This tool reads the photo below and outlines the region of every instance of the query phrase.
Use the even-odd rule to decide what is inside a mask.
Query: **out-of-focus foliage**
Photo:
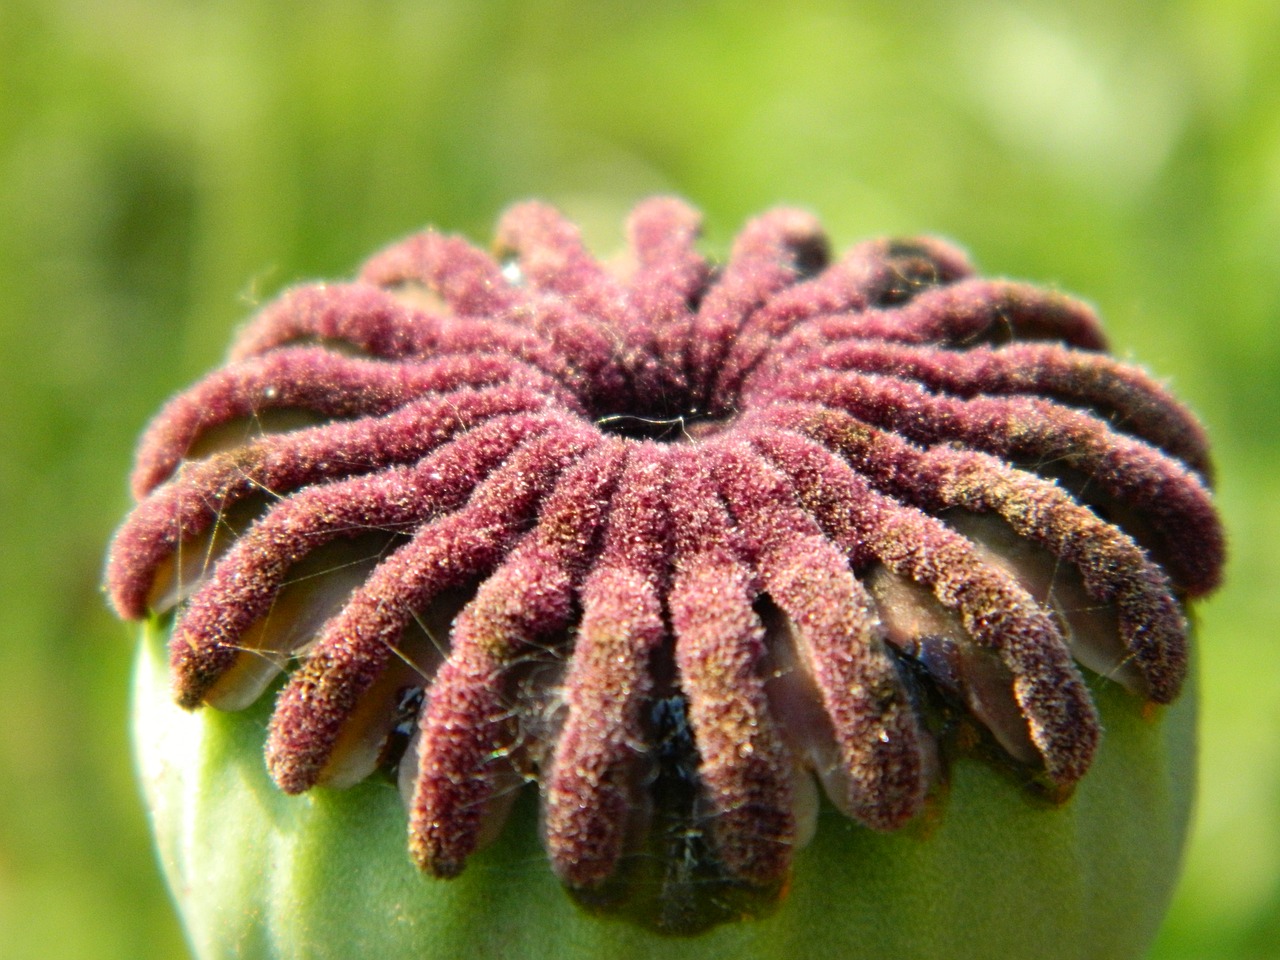
[[[500,207],[529,194],[554,200],[584,224],[597,249],[617,243],[620,219],[635,198],[658,190],[682,193],[706,210],[709,247],[720,248],[746,216],[781,201],[819,212],[840,247],[869,234],[935,231],[964,241],[984,270],[1056,283],[1099,304],[1120,354],[1139,356],[1203,414],[1217,443],[1221,501],[1233,538],[1228,586],[1201,610],[1204,763],[1199,822],[1178,900],[1153,957],[1202,959],[1271,957],[1280,936],[1280,674],[1272,635],[1280,614],[1280,106],[1280,6],[1267,0],[956,4],[942,1],[760,3],[327,0],[315,1],[6,0],[0,14],[0,605],[0,956],[104,958],[182,955],[133,787],[124,732],[131,633],[106,613],[98,587],[102,546],[127,505],[124,481],[134,435],[165,396],[218,361],[230,330],[261,299],[300,277],[344,275],[373,248],[429,222],[485,238]]]

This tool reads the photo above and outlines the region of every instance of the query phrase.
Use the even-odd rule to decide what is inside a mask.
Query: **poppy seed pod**
[[[229,364],[170,402],[143,437],[132,484],[139,503],[114,539],[106,579],[117,612],[148,621],[136,679],[135,742],[166,871],[198,956],[273,957],[1139,957],[1154,933],[1175,879],[1193,790],[1194,726],[1186,603],[1216,587],[1224,554],[1203,430],[1142,370],[1109,358],[1095,313],[1075,300],[1020,283],[976,278],[962,252],[934,238],[867,242],[834,259],[813,217],[777,209],[748,224],[721,266],[697,252],[698,216],[682,202],[657,197],[633,211],[626,254],[607,266],[587,254],[574,227],[543,204],[517,205],[501,221],[494,255],[430,231],[376,254],[352,283],[299,286],[265,307],[237,337]]]

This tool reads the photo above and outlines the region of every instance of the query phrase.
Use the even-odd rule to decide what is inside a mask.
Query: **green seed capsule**
[[[147,630],[137,662],[133,725],[138,762],[166,876],[198,960],[314,960],[377,957],[381,960],[598,960],[691,960],[695,958],[916,960],[1118,960],[1143,956],[1172,896],[1188,822],[1194,784],[1196,698],[1192,683],[1174,706],[1151,711],[1112,682],[1090,681],[1106,729],[1095,763],[1068,802],[1048,809],[1008,776],[979,761],[958,759],[938,808],[905,830],[884,834],[854,823],[824,804],[814,840],[796,855],[793,880],[781,903],[765,918],[724,923],[698,937],[665,937],[620,919],[590,914],[566,894],[547,864],[536,826],[536,791],[526,788],[504,833],[454,880],[436,880],[419,873],[405,851],[405,813],[395,785],[376,777],[345,790],[318,789],[296,798],[281,793],[269,779],[261,755],[269,699],[244,713],[186,712],[173,705],[161,631]]]

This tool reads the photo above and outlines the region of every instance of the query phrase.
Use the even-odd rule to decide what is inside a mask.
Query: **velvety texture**
[[[552,873],[585,906],[685,936],[779,909],[817,817],[819,787],[833,807],[871,831],[894,831],[941,809],[956,765],[976,756],[1008,769],[1043,803],[1066,803],[1093,766],[1105,731],[1082,666],[1125,688],[1154,716],[1178,699],[1189,661],[1184,603],[1217,585],[1224,553],[1204,435],[1194,418],[1145,372],[1107,357],[1099,320],[1084,303],[1024,284],[976,277],[961,251],[935,238],[869,241],[834,259],[818,223],[803,211],[776,209],[746,224],[722,265],[697,251],[698,215],[681,201],[655,197],[633,211],[625,255],[606,265],[585,251],[576,228],[545,204],[520,204],[503,217],[493,256],[430,230],[376,254],[352,283],[299,286],[265,307],[237,336],[228,364],[170,402],[142,438],[132,485],[139,502],[112,544],[107,585],[122,616],[173,615],[169,670],[180,706],[244,709],[286,674],[267,728],[267,769],[285,794],[353,785],[380,770],[398,778],[408,812],[408,852],[424,872],[452,879],[499,834],[525,782],[539,785],[541,835]]]

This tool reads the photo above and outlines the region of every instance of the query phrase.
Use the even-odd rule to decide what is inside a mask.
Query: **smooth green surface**
[[[0,957],[179,958],[185,952],[157,873],[127,754],[126,707],[132,631],[111,618],[98,591],[104,542],[129,505],[124,484],[134,437],[165,397],[219,362],[231,331],[255,304],[298,277],[347,275],[368,251],[429,221],[485,239],[499,210],[515,197],[546,196],[585,222],[592,243],[612,249],[632,200],[655,189],[682,193],[707,211],[709,248],[722,250],[745,217],[777,202],[799,203],[822,215],[839,247],[871,234],[933,231],[959,238],[985,270],[1059,284],[1099,305],[1120,355],[1141,358],[1202,414],[1216,443],[1221,504],[1232,536],[1228,586],[1201,610],[1203,755],[1196,831],[1174,907],[1152,956],[1158,960],[1263,960],[1280,940],[1280,590],[1280,5],[1270,0],[1184,0],[955,3],[939,0],[724,2],[322,0],[304,5],[271,0],[5,0],[0,5],[0,753]]]
[[[674,939],[585,914],[562,892],[540,850],[531,791],[497,845],[474,859],[456,881],[436,881],[420,875],[407,858],[405,813],[394,785],[379,779],[346,791],[319,790],[302,797],[286,797],[268,780],[262,757],[264,708],[239,714],[185,713],[170,702],[163,632],[149,630],[140,648],[135,686],[135,738],[145,791],[155,818],[162,862],[200,960],[340,960],[371,956],[386,960],[593,960],[719,960],[791,960],[802,956],[835,960],[1123,960],[1140,957],[1156,929],[1172,890],[1190,806],[1195,733],[1195,695],[1189,695],[1156,719],[1143,719],[1140,705],[1109,683],[1095,685],[1108,733],[1093,769],[1069,803],[1047,810],[1009,780],[977,762],[960,762],[940,815],[893,835],[874,834],[826,808],[815,842],[797,856],[794,885],[787,900],[768,919],[723,925],[700,937]]]

